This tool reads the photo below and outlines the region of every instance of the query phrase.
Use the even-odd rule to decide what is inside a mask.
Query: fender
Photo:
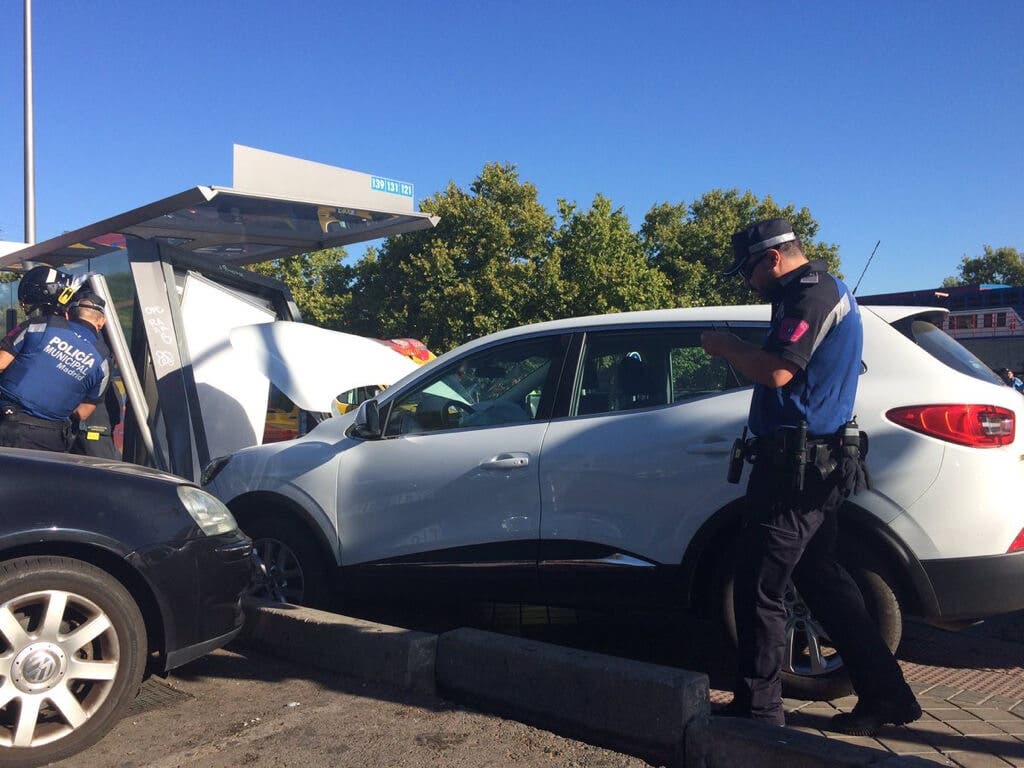
[[[240,518],[240,526],[244,532],[244,519],[247,514],[257,512],[262,508],[274,506],[285,508],[312,532],[318,544],[324,552],[328,554],[332,563],[336,566],[340,565],[339,558],[340,545],[336,532],[332,530],[333,536],[329,537],[324,528],[308,510],[287,496],[267,491],[257,491],[238,496],[228,503],[229,509]]]

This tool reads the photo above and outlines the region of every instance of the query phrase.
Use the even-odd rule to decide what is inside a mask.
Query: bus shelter
[[[233,187],[199,186],[0,257],[0,269],[22,271],[41,263],[88,277],[89,285],[108,302],[106,337],[125,386],[124,460],[151,466],[197,481],[209,459],[261,442],[271,383],[232,347],[228,335],[238,326],[302,318],[285,284],[244,269],[248,265],[433,227],[439,219],[415,211],[412,184],[236,145],[234,149]]]

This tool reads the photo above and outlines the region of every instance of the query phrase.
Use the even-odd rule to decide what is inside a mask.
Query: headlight
[[[179,497],[187,511],[205,535],[210,536],[231,532],[237,529],[237,523],[230,511],[222,502],[210,494],[195,487],[189,486],[179,486],[177,490]]]

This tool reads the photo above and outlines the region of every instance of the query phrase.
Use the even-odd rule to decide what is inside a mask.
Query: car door
[[[564,588],[592,590],[598,583],[592,576],[604,573],[614,582],[619,575],[652,574],[660,564],[678,565],[689,540],[709,515],[743,493],[743,486],[725,482],[730,448],[746,422],[751,393],[749,386],[722,359],[709,357],[700,346],[701,326],[589,332],[583,343],[568,417],[553,421],[545,441],[540,470],[542,503],[540,569],[545,588],[557,593]],[[762,327],[732,328],[737,334],[752,340],[764,336]]]
[[[457,576],[468,584],[471,570],[490,581],[535,576],[540,521],[539,458],[568,338],[550,335],[523,341],[513,341],[466,354],[432,375],[423,376],[386,401],[383,439],[362,441],[343,452],[338,489],[338,510],[343,566],[359,578],[394,576],[408,584],[410,570],[418,576]]]

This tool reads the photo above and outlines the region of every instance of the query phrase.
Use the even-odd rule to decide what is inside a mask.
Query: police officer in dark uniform
[[[43,281],[32,279],[26,294],[30,299],[35,297],[33,287],[42,286],[44,295],[53,299],[31,307],[50,311],[34,312],[29,319],[0,342],[0,446],[66,452],[70,444],[72,413],[79,419],[87,419],[102,399],[109,380],[109,352],[99,333],[105,324],[104,303],[98,296],[85,292],[74,295],[74,285],[65,281],[69,276],[51,269]],[[67,304],[69,315],[65,318],[61,311],[62,302]]]
[[[122,403],[116,386],[111,385],[107,387],[103,400],[86,420],[77,420],[72,416],[73,438],[69,453],[119,461],[121,457],[113,438],[114,429],[121,423]]]
[[[761,348],[725,332],[706,332],[701,339],[706,352],[723,358],[755,384],[748,423],[754,437],[744,446],[754,466],[748,483],[736,571],[734,599],[738,639],[738,675],[733,702],[724,714],[743,716],[776,725],[784,724],[780,674],[785,638],[786,613],[782,597],[791,579],[841,655],[860,700],[852,712],[835,715],[832,728],[845,734],[874,734],[884,723],[905,724],[921,717],[921,709],[868,613],[857,585],[835,560],[838,510],[844,498],[866,484],[861,435],[852,417],[864,341],[859,309],[847,286],[829,274],[823,261],[809,262],[788,220],[773,217],[736,232],[732,239],[734,262],[725,275],[741,274],[748,286],[772,302],[771,328]]]

